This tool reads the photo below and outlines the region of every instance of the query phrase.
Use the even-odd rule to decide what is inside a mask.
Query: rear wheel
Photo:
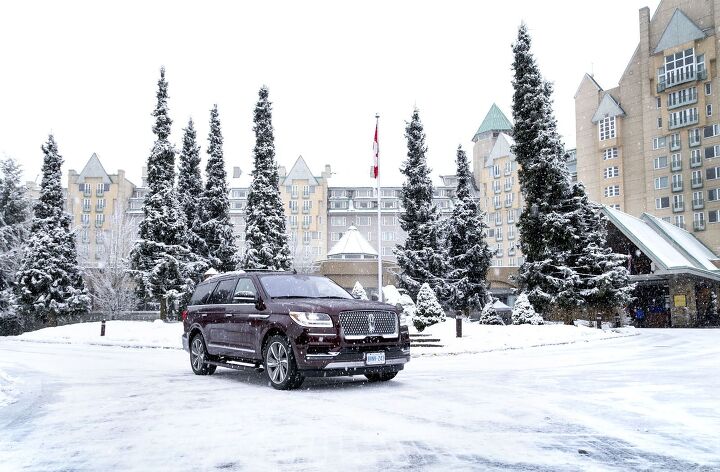
[[[397,376],[397,372],[385,372],[383,373],[375,373],[365,374],[366,378],[371,382],[387,381],[391,380]]]
[[[216,370],[217,366],[208,364],[205,361],[209,358],[203,336],[201,334],[197,334],[191,339],[190,346],[190,359],[193,372],[197,375],[212,375]]]
[[[281,336],[273,336],[266,344],[263,355],[265,371],[272,387],[281,390],[288,390],[297,388],[303,383],[304,378],[299,372],[294,358],[294,354],[291,346],[285,337]]]

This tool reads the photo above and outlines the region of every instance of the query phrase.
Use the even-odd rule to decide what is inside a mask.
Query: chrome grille
[[[339,314],[340,325],[346,339],[360,339],[370,336],[397,337],[398,333],[398,318],[396,313],[387,311],[352,311],[348,312],[343,312]]]

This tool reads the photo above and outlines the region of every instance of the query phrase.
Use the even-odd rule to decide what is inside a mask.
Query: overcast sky
[[[555,83],[554,103],[560,131],[568,147],[575,146],[574,94],[584,73],[591,72],[605,89],[615,86],[638,42],[638,9],[648,5],[653,13],[659,1],[638,0],[572,1],[366,1],[358,2],[329,1],[195,2],[44,2],[26,1],[2,2],[0,10],[0,156],[13,156],[23,164],[27,180],[36,178],[42,163],[41,145],[53,131],[65,161],[64,170],[80,170],[94,151],[111,174],[119,168],[137,185],[154,139],[150,128],[160,65],[167,67],[174,142],[179,146],[188,117],[194,117],[204,158],[210,110],[215,102],[219,105],[228,168],[235,165],[249,173],[253,143],[252,114],[260,85],[267,84],[274,107],[274,126],[279,164],[289,166],[302,154],[316,175],[329,163],[340,182],[369,175],[375,112],[379,113],[381,157],[386,182],[401,182],[397,169],[405,155],[404,125],[417,105],[427,133],[428,158],[434,173],[453,173],[455,148],[461,143],[471,155],[473,135],[493,101],[511,118],[511,47],[521,20],[527,23],[533,39],[533,49],[545,78]]]

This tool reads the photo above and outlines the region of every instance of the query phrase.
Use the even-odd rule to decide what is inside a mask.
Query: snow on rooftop
[[[646,213],[642,216],[656,224],[664,233],[678,244],[682,251],[686,253],[698,262],[702,268],[709,270],[718,270],[712,261],[720,258],[714,254],[703,244],[690,233],[670,223]]]
[[[371,256],[377,259],[378,253],[373,247],[360,233],[355,226],[350,226],[340,239],[327,254],[328,258],[336,259],[343,258],[343,256],[356,255]]]

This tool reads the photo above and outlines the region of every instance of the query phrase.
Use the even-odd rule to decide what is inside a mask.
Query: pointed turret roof
[[[318,185],[317,179],[313,176],[311,171],[308,166],[303,157],[300,155],[291,169],[283,181],[283,185],[288,185],[294,180],[307,180],[310,185]]]
[[[515,142],[511,136],[501,132],[498,137],[491,151],[488,155],[486,161],[486,167],[492,167],[494,164],[494,160],[509,156],[511,160],[515,161],[515,156],[511,150]]]
[[[98,157],[94,152],[79,175],[77,182],[80,183],[84,183],[85,178],[103,178],[102,183],[112,183],[111,179],[105,170]]]
[[[691,20],[680,9],[676,9],[673,15],[661,37],[654,51],[655,54],[691,41],[704,38],[706,37],[705,33]]]
[[[327,254],[328,259],[377,259],[378,253],[360,233],[355,226],[350,226],[340,239]]]
[[[473,137],[473,142],[475,142],[479,139],[481,134],[492,131],[507,131],[511,132],[513,127],[512,124],[495,103],[493,103],[480,126]]]

